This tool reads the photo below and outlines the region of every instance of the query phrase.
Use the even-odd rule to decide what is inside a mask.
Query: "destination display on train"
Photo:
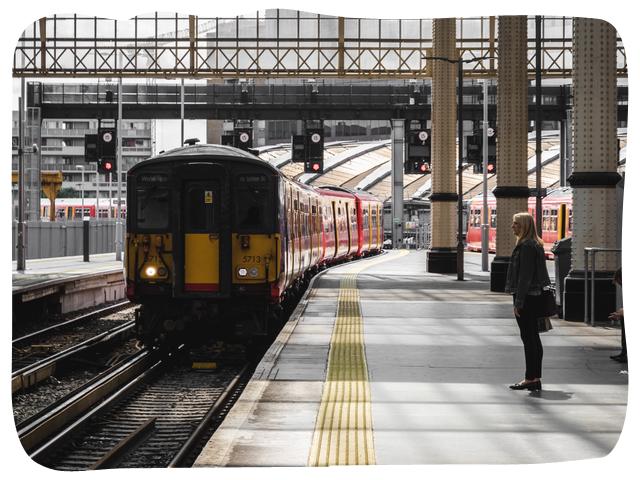
[[[265,183],[267,180],[266,176],[257,174],[255,175],[246,174],[244,175],[239,175],[238,178],[238,182],[241,183]]]
[[[141,174],[137,179],[139,183],[164,183],[168,182],[168,175],[160,173],[150,173],[146,174]]]

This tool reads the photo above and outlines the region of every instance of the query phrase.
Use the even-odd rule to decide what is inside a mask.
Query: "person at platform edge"
[[[611,313],[608,318],[613,321],[619,321],[621,326],[621,350],[620,354],[611,356],[610,358],[618,362],[623,363],[627,363],[627,351],[625,330],[624,323],[624,310],[622,307],[615,310],[617,311]],[[619,268],[614,275],[613,283],[621,287],[622,285],[622,268]]]
[[[541,309],[540,302],[543,288],[551,284],[546,266],[545,257],[542,239],[537,235],[533,216],[526,211],[513,215],[512,231],[516,237],[516,245],[511,256],[506,277],[505,292],[513,294],[513,303],[514,313],[519,329],[524,348],[526,369],[525,379],[509,387],[514,390],[541,390],[543,349],[538,330],[537,312]]]

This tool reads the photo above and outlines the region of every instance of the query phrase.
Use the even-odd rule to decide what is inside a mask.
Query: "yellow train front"
[[[216,145],[193,145],[166,152],[138,164],[128,171],[127,198],[128,206],[125,266],[128,298],[141,305],[137,314],[138,335],[146,343],[164,343],[173,339],[183,339],[187,333],[197,339],[248,339],[271,334],[281,326],[284,293],[294,281],[284,267],[282,238],[286,233],[282,184],[288,181],[271,165],[242,150]]]

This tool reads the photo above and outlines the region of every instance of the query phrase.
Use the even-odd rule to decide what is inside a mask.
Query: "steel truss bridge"
[[[180,82],[173,84],[122,84],[122,106],[124,118],[147,119],[181,119],[181,102],[184,97],[184,119],[257,119],[280,120],[311,119],[388,120],[394,118],[413,120],[431,118],[431,86],[426,82],[391,85],[387,83],[349,84],[342,85],[315,83],[286,84],[281,85],[229,84],[184,84],[184,93]],[[28,82],[27,87],[27,106],[41,108],[41,118],[117,118],[118,84],[59,84]],[[571,108],[571,90],[568,86],[542,87],[541,120],[562,120],[566,118],[566,111]],[[468,120],[482,121],[482,85],[475,84],[463,87],[463,117]],[[628,87],[622,85],[618,90],[618,121],[627,120]],[[496,86],[489,86],[488,93],[489,118],[496,119]],[[535,118],[535,87],[529,87],[529,119]]]
[[[372,19],[337,17],[290,10],[274,9],[256,13],[255,17],[213,18],[160,14],[123,21],[73,15],[41,18],[28,27],[20,38],[14,54],[13,75],[17,77],[126,77],[217,78],[262,77],[422,78],[431,76],[432,60],[425,60],[432,52],[432,21],[428,19]],[[457,18],[459,56],[471,62],[465,64],[465,77],[496,77],[499,51],[497,32],[499,17]],[[541,38],[541,72],[543,77],[570,77],[572,65],[572,17],[542,17]],[[535,17],[529,17],[528,69],[531,76],[535,75],[536,61]],[[617,76],[627,76],[627,63],[622,41],[618,39]]]

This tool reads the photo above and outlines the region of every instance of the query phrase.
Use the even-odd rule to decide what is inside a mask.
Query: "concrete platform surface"
[[[83,256],[74,256],[27,260],[25,271],[17,271],[17,261],[12,261],[12,290],[14,294],[28,291],[32,289],[56,284],[67,281],[72,278],[76,279],[97,274],[123,272],[123,261],[115,261],[115,253],[91,254],[89,262],[83,262]]]
[[[318,420],[328,409],[324,397],[331,341],[336,349],[333,333],[347,275],[355,276],[360,314],[364,328],[363,338],[368,374],[364,381],[371,396],[358,400],[370,410],[373,444],[366,462],[381,465],[433,464],[515,464],[553,462],[605,457],[615,446],[623,426],[627,404],[627,374],[608,356],[619,351],[620,329],[608,326],[590,326],[553,319],[554,329],[541,335],[544,348],[542,392],[512,391],[507,386],[524,377],[524,355],[509,295],[489,292],[489,273],[480,271],[480,254],[465,253],[465,282],[457,282],[455,274],[442,275],[425,273],[425,251],[393,252],[378,257],[333,268],[318,278],[259,366],[250,384],[196,461],[195,467],[228,466],[305,466],[314,464],[311,449],[318,436]],[[337,442],[352,442],[358,435],[348,429],[334,435]],[[354,463],[354,457],[348,455],[337,463]],[[362,421],[354,429],[367,428],[366,414]],[[352,395],[351,389],[342,391],[342,400]],[[347,380],[355,385],[354,376]]]

